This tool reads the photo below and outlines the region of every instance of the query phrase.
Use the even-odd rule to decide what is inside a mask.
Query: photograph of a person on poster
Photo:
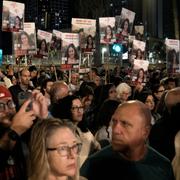
[[[91,50],[95,49],[94,41],[92,35],[88,35],[87,38],[86,46],[86,50],[93,51]]]
[[[47,56],[48,54],[48,48],[47,43],[45,39],[42,39],[39,44],[39,48],[38,55],[40,55]]]
[[[130,29],[129,24],[129,19],[125,18],[127,19],[124,19],[121,25],[121,31],[116,35],[117,41],[117,42],[122,43],[126,43],[124,42],[128,39],[129,31],[130,31],[129,27]]]
[[[143,56],[144,58],[143,52],[139,47],[136,51],[135,59],[139,59],[140,60],[144,59]]]
[[[32,48],[32,43],[30,38],[27,32],[23,31],[19,34],[19,42],[21,46],[22,51],[23,50],[27,50]]]
[[[77,64],[78,63],[78,59],[79,59],[78,53],[73,43],[69,44],[69,46],[67,48],[65,55],[66,58],[67,56],[67,64]]]
[[[145,72],[143,68],[140,68],[138,71],[136,81],[135,79],[135,83],[145,83]]]
[[[21,29],[22,29],[22,21],[20,17],[18,16],[16,16],[14,22],[14,28],[17,32],[18,31]]]
[[[170,73],[176,73],[177,71],[178,69],[179,71],[179,63],[178,56],[175,49],[172,49],[168,51],[167,57],[168,71]]]
[[[113,30],[111,26],[109,24],[105,29],[105,35],[103,39],[105,43],[110,43],[113,37]]]

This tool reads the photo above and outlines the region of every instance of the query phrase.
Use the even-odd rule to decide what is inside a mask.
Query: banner
[[[49,56],[52,58],[58,60],[56,59],[60,59],[61,49],[61,40],[62,32],[55,30],[53,30],[52,33],[52,37],[49,48]]]
[[[20,32],[15,32],[14,31],[13,36],[14,53],[16,57],[24,55],[36,54],[37,47],[36,46],[36,38],[35,23],[30,23],[26,22],[28,23],[24,23],[24,30]]]
[[[180,73],[180,53],[179,55],[180,47],[180,42],[179,40],[171,39],[166,39],[165,43],[166,45],[166,58],[167,70],[168,74],[172,75],[178,73]]]
[[[100,43],[103,44],[111,44],[115,42],[116,41],[115,36],[115,17],[101,17],[100,19],[99,17],[100,33]]]
[[[120,17],[118,16],[117,15],[116,21],[120,21],[115,23],[117,24],[117,34],[116,36],[117,42],[124,44],[127,46],[128,42],[128,37],[132,32],[133,26],[135,15],[135,13],[127,9],[123,8],[122,9]]]
[[[142,25],[137,25],[135,26],[134,27],[134,32],[136,39],[137,40],[143,41],[141,40],[143,40],[144,30],[144,26]]]
[[[76,33],[62,33],[62,52],[61,50],[62,54],[62,64],[71,64],[72,66],[72,68],[79,68],[79,50],[78,52],[79,44],[79,35]]]
[[[72,18],[72,32],[74,33],[78,33],[79,35],[79,45],[81,50],[88,52],[88,51],[90,52],[94,50],[95,48],[95,43],[96,27],[96,20],[90,19],[84,19],[76,18]]]
[[[145,47],[146,43],[142,41],[137,40],[133,40],[133,45],[131,59],[135,59],[144,60],[145,58]]]
[[[24,11],[25,5],[22,3],[15,2],[11,1],[3,1],[2,19],[2,31],[17,32],[24,29]]]
[[[37,33],[38,49],[37,53],[39,57],[43,58],[47,58],[48,56],[48,52],[50,43],[52,39],[52,33],[47,32],[42,30],[38,30]]]

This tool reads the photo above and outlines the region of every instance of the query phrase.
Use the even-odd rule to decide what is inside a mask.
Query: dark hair
[[[93,39],[92,35],[88,35],[87,38],[87,43],[86,47],[87,49],[90,44],[89,42],[89,38],[91,38],[92,40],[92,48],[94,48],[94,43]]]
[[[140,71],[144,72],[143,73],[143,82],[144,80],[145,72],[143,68],[141,68],[138,70],[137,79],[139,78]]]
[[[83,82],[80,86],[79,90],[77,94],[79,96],[82,98],[88,96],[89,95],[93,95],[94,97],[94,91],[92,87],[90,86],[85,82]]]
[[[140,51],[141,55],[140,59],[144,58],[143,57],[143,52],[139,47],[136,51],[136,57],[135,58],[139,57],[138,56],[138,52]]]
[[[68,45],[65,55],[65,57],[67,57],[68,59],[69,55],[69,49],[72,48],[74,49],[75,55],[75,59],[79,59],[79,57],[76,49],[73,43],[71,43],[70,45],[69,43],[69,47]]]
[[[40,90],[43,95],[45,95],[45,91],[44,90],[46,87],[48,82],[53,82],[53,80],[48,78],[47,78],[43,80],[42,79],[41,85],[40,83],[41,89]]]
[[[41,46],[44,41],[45,44],[45,51],[48,52],[48,48],[47,43],[45,39],[42,39],[39,44],[39,50],[41,50]]]
[[[81,99],[78,97],[73,95],[69,95],[67,96],[62,99],[58,100],[58,102],[54,104],[53,105],[51,110],[51,114],[54,116],[52,117],[64,119],[68,119],[72,121],[72,114],[71,110],[72,106],[72,101],[75,99]]]
[[[124,19],[121,25],[121,28],[124,29],[124,25],[126,21],[128,24],[128,32],[130,32],[130,31],[129,27],[130,29],[129,25],[130,23],[128,18]]]
[[[111,37],[113,37],[113,28],[109,25],[108,25],[105,30],[105,38],[107,35],[107,28],[110,28],[111,32]]]
[[[106,100],[101,106],[98,112],[97,117],[97,121],[95,122],[98,122],[98,125],[97,125],[99,128],[105,125],[107,127],[108,127],[111,120],[111,118],[119,104],[119,102],[115,100]]]
[[[20,20],[19,21],[19,25],[18,23],[20,29],[21,27],[21,18],[18,16],[16,16],[15,19],[15,27],[16,25],[16,19]]]

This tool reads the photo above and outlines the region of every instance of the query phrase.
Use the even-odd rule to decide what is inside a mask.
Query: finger
[[[21,107],[19,111],[20,112],[25,112],[27,108],[31,101],[31,99],[29,99],[25,101]]]
[[[36,94],[40,93],[40,91],[36,89],[32,91],[32,94],[35,98]]]

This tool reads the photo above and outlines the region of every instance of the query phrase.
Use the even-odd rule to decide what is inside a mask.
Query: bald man
[[[153,149],[146,144],[150,131],[151,113],[144,104],[138,101],[127,101],[119,106],[112,117],[112,141],[111,145],[103,149],[99,152],[91,156],[86,160],[81,169],[81,175],[85,177],[89,180],[97,180],[101,179],[106,180],[115,179],[132,180],[173,180],[174,177],[170,161]]]

